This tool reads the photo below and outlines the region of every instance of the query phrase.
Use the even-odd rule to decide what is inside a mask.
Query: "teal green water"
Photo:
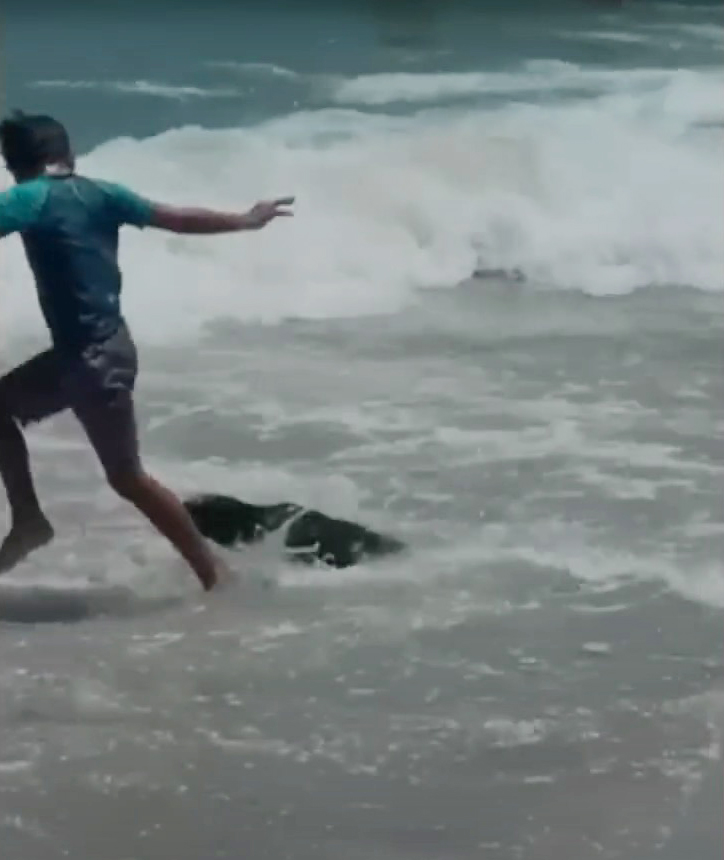
[[[5,96],[9,103],[61,113],[72,127],[82,150],[107,139],[128,134],[145,136],[188,124],[219,128],[251,124],[298,109],[318,109],[325,104],[324,95],[306,82],[283,74],[264,74],[273,67],[292,70],[303,78],[399,73],[515,72],[531,61],[563,62],[614,71],[721,67],[721,11],[716,4],[641,3],[559,2],[539,11],[538,4],[440,2],[249,3],[235,10],[231,4],[217,4],[202,12],[192,4],[154,3],[144,9],[142,24],[131,4],[111,3],[91,12],[79,5],[39,16],[33,8],[11,0],[7,13]],[[514,93],[536,101],[552,101],[578,93],[558,90],[554,81],[540,80],[532,93]],[[170,91],[155,96],[138,90],[112,94],[112,84],[141,81],[160,83]],[[463,93],[458,100],[468,105],[497,104],[514,94],[492,91]],[[403,112],[406,105],[393,100],[384,111]],[[579,93],[596,92],[581,79]],[[432,98],[426,103],[449,104],[449,98]],[[183,95],[183,88],[207,91],[203,93]],[[237,73],[224,62],[243,66]],[[53,88],[39,86],[42,81],[56,84]]]

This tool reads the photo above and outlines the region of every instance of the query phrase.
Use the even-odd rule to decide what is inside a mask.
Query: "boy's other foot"
[[[43,515],[38,517],[14,524],[0,547],[0,574],[8,572],[34,551],[48,544],[54,538],[54,530],[50,523]]]

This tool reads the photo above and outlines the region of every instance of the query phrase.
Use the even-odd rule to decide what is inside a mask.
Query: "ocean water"
[[[297,501],[395,533],[412,544],[410,556],[340,572],[288,567],[275,544],[223,556],[236,575],[228,589],[205,597],[167,545],[107,489],[74,421],[65,415],[28,433],[38,483],[59,538],[0,582],[0,855],[3,860],[217,860],[545,860],[721,858],[724,559],[724,196],[722,14],[717,4],[387,2],[191,4],[40,6],[8,2],[3,20],[5,106],[52,112],[68,123],[85,173],[122,182],[157,200],[237,209],[269,195],[296,194],[296,216],[250,236],[184,238],[127,230],[122,241],[125,310],[142,352],[137,405],[147,467],[181,492],[224,490],[254,502]],[[2,245],[1,363],[7,368],[47,343],[20,243],[12,237]]]

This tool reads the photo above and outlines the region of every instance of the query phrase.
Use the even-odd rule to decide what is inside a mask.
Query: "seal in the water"
[[[352,566],[367,558],[375,558],[401,552],[407,547],[403,542],[391,536],[378,533],[354,522],[333,518],[315,510],[306,509],[297,504],[285,502],[269,505],[253,505],[230,496],[215,494],[203,494],[185,500],[184,504],[200,532],[207,538],[222,546],[229,548],[242,544],[252,544],[263,540],[266,534],[287,527],[283,543],[292,559],[308,563],[319,560],[338,569]]]

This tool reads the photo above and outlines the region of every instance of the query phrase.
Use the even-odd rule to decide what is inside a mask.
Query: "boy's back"
[[[4,194],[4,203],[0,208],[0,233],[20,232],[36,282],[41,307],[55,347],[63,352],[77,354],[90,345],[105,340],[117,330],[121,322],[119,299],[122,280],[117,260],[119,228],[125,224],[147,227],[152,215],[152,205],[120,185],[73,175],[61,177],[42,177],[20,184]]]

